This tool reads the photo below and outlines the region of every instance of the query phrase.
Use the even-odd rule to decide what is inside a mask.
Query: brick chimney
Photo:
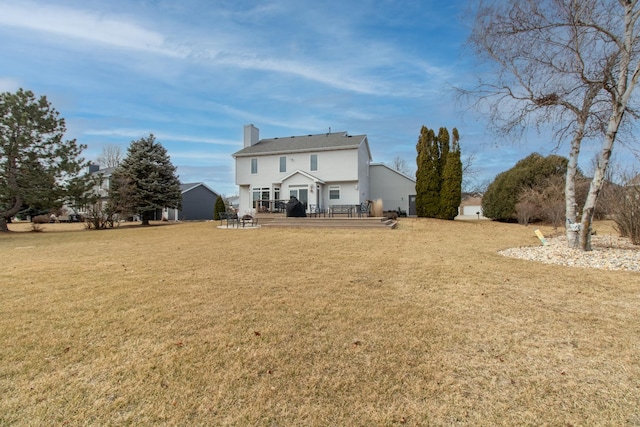
[[[253,124],[249,124],[244,126],[244,144],[243,149],[254,145],[258,143],[259,139],[259,129],[254,126]]]

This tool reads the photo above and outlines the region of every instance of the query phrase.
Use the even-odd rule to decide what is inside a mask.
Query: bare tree
[[[469,192],[473,191],[473,188],[478,187],[476,182],[479,171],[475,166],[476,156],[475,152],[468,154],[462,155],[462,187],[464,192]]]
[[[536,204],[532,202],[528,201],[519,201],[515,206],[517,219],[519,224],[524,225],[528,225],[531,220],[535,218],[538,214],[538,208]]]
[[[100,165],[105,168],[114,168],[118,166],[122,162],[123,158],[123,154],[120,146],[114,145],[108,145],[103,147],[101,154],[96,158],[96,162]]]
[[[537,185],[531,187],[523,188],[520,192],[516,206],[516,214],[520,223],[526,223],[531,220],[544,220],[550,222],[555,230],[564,223],[564,187],[562,175],[552,175]]]
[[[543,218],[552,224],[555,229],[563,225],[565,221],[565,194],[564,196],[565,187],[563,182],[561,176],[551,176],[543,183],[541,191],[541,210]]]
[[[399,156],[395,156],[392,160],[391,164],[391,168],[405,175],[409,176],[413,175],[414,171],[412,169],[409,165],[407,161]]]
[[[608,201],[614,206],[612,217],[621,236],[629,238],[634,245],[640,245],[640,174],[632,174],[625,178],[625,185],[617,186],[611,189],[608,195]]]
[[[551,126],[559,143],[570,139],[570,151],[565,183],[565,211],[569,244],[587,250],[591,250],[590,233],[594,210],[618,132],[624,129],[625,120],[632,117],[630,103],[640,72],[640,58],[637,22],[640,15],[638,0],[520,0],[506,1],[483,1],[478,7],[470,42],[479,56],[497,65],[497,73],[481,78],[477,88],[460,92],[476,97],[478,104],[489,108],[491,121],[499,132],[512,135],[523,132],[531,126],[542,127]],[[583,140],[597,138],[602,141],[598,163],[579,221],[575,190],[579,154]]]

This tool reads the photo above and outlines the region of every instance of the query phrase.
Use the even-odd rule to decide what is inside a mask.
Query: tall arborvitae
[[[461,202],[462,168],[459,141],[459,134],[455,127],[452,132],[453,138],[450,149],[447,143],[447,153],[444,157],[445,160],[442,175],[442,185],[440,193],[440,213],[439,217],[443,219],[452,220],[457,216],[459,207]]]
[[[462,169],[459,146],[459,137],[457,129],[453,130],[453,144],[450,143],[450,136],[448,131],[445,127],[440,128],[437,137],[434,131],[423,126],[417,147],[416,198],[416,209],[418,217],[425,217],[449,219],[453,219],[457,214],[461,198]]]
[[[445,165],[447,160],[447,156],[449,152],[450,148],[450,138],[448,130],[444,126],[439,129],[437,140],[438,150],[438,169],[440,180],[440,188],[442,184],[442,179]]]
[[[416,212],[419,217],[434,217],[438,214],[439,208],[440,175],[439,152],[439,146],[434,131],[423,126],[420,135],[416,148],[417,148],[416,195]]]
[[[416,162],[417,166],[416,173],[416,213],[418,217],[425,217],[425,197],[427,185],[426,184],[426,170],[427,168],[426,153],[427,140],[429,139],[429,130],[424,126],[422,126],[416,148],[417,153]]]

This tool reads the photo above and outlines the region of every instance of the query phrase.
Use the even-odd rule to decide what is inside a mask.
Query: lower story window
[[[263,209],[268,209],[269,205],[269,201],[270,189],[269,187],[259,188],[261,187],[254,187],[252,190],[252,208],[256,208],[260,211],[265,210]]]
[[[340,186],[334,186],[329,186],[329,199],[332,200],[336,200],[340,199]]]

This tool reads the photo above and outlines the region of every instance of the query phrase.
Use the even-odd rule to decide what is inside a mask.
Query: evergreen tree
[[[442,179],[446,162],[450,147],[450,138],[449,133],[447,129],[442,126],[439,130],[437,139],[438,153],[438,175],[440,178],[440,189],[442,185]]]
[[[416,188],[416,208],[418,217],[425,217],[451,219],[455,218],[461,198],[462,167],[458,142],[459,138],[457,129],[454,129],[454,137],[453,148],[451,147],[449,131],[441,126],[436,137],[434,131],[423,126],[416,148],[418,153],[417,157]]]
[[[437,212],[431,217],[442,218],[441,193],[443,181],[443,175],[449,149],[449,134],[447,129],[442,126],[439,130],[436,140],[437,152],[437,175],[438,179],[437,196],[438,200],[437,201],[438,205]]]
[[[483,197],[482,203],[483,213],[486,217],[505,222],[517,220],[516,205],[523,190],[528,188],[543,187],[545,182],[551,177],[556,175],[563,176],[566,172],[568,160],[562,156],[552,155],[544,157],[536,152],[517,162],[513,168],[499,174],[489,186]]]
[[[420,135],[416,148],[418,153],[417,158],[416,185],[416,209],[418,217],[436,217],[439,211],[439,192],[440,188],[439,159],[439,149],[436,137],[434,131],[423,126]]]
[[[218,220],[220,219],[220,215],[219,214],[223,212],[226,212],[226,207],[223,199],[222,196],[218,196],[215,203],[214,210],[214,220]]]
[[[440,193],[440,218],[449,220],[453,220],[457,216],[459,207],[461,202],[462,166],[459,142],[459,135],[457,129],[453,128],[453,138],[450,149],[447,143],[446,156],[446,160],[444,164],[442,175],[442,185]]]
[[[0,231],[8,231],[7,222],[20,211],[26,208],[52,209],[61,205],[70,186],[77,188],[83,184],[83,178],[79,175],[86,165],[80,155],[85,146],[76,144],[75,140],[62,140],[66,129],[64,121],[43,95],[38,100],[32,92],[20,89],[14,94],[8,92],[0,94]]]
[[[128,149],[126,157],[114,172],[112,176],[109,197],[112,211],[116,207],[122,212],[140,213],[143,225],[148,225],[156,209],[181,207],[181,196],[180,185],[176,172],[176,168],[172,164],[165,148],[155,141],[155,137],[151,134],[147,137],[132,142]]]

